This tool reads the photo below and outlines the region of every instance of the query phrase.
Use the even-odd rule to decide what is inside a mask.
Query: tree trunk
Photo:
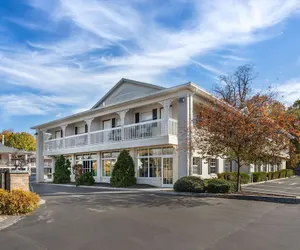
[[[238,167],[237,176],[236,191],[236,192],[240,192],[241,191],[240,188],[240,166],[241,168],[239,161],[238,163]]]

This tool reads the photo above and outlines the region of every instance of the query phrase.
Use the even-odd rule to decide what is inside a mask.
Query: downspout
[[[192,139],[191,133],[192,135],[193,115],[193,108],[192,110],[193,104],[193,99],[190,97],[193,97],[195,94],[197,90],[196,91],[196,87],[193,92],[189,96],[189,176],[193,175],[192,174],[192,163],[193,159],[192,148],[192,142],[191,137]]]

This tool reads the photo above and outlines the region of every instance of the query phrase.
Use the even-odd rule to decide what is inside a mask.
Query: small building
[[[18,164],[18,161],[22,161],[26,165],[22,166],[24,171],[28,171],[29,174],[32,179],[35,179],[36,175],[36,152],[30,152],[23,150],[16,149],[11,147],[8,147],[1,143],[0,144],[0,170],[11,169],[15,169]],[[51,181],[52,179],[52,170],[53,168],[52,163],[52,159],[48,157],[44,157],[44,180],[47,181]]]

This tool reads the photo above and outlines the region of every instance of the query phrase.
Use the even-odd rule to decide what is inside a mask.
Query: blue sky
[[[0,130],[10,128],[16,131],[29,131],[31,126],[91,108],[121,77],[143,81],[167,87],[192,81],[209,91],[216,82],[219,75],[230,73],[240,65],[248,63],[255,65],[255,71],[260,74],[253,84],[256,89],[264,89],[271,85],[281,93],[283,102],[290,104],[300,96],[300,0],[244,0],[228,1],[170,0],[165,1],[155,0],[59,0],[0,0]]]

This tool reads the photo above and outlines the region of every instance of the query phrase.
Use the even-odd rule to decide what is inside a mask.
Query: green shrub
[[[206,181],[206,188],[205,188],[208,193],[225,193],[234,192],[235,190],[235,184],[234,182],[221,179],[211,179]]]
[[[65,159],[66,158],[62,155],[56,159],[55,166],[55,170],[53,176],[54,176],[53,183],[61,184],[70,183],[71,165],[70,161]]]
[[[253,182],[257,182],[266,181],[267,174],[264,172],[254,172],[253,175]]]
[[[283,169],[279,171],[279,178],[285,178],[286,176],[286,169]]]
[[[40,199],[38,195],[29,191],[19,190],[6,191],[2,189],[0,189],[0,214],[12,215],[23,214],[31,212],[35,209],[39,207],[39,203]]]
[[[279,177],[279,173],[280,175],[279,171],[275,171],[277,172],[273,172],[272,175],[272,179],[278,179]]]
[[[198,177],[194,176],[185,176],[176,181],[173,188],[175,192],[191,192],[200,193],[205,192],[205,185],[203,180]]]
[[[270,172],[268,172],[267,171],[266,176],[268,179],[268,180],[272,180],[272,174],[274,173]]]
[[[287,169],[286,172],[286,177],[290,177],[294,175],[294,173],[293,169]]]
[[[88,186],[94,185],[95,181],[93,175],[93,173],[91,172],[87,172],[85,173],[84,173],[79,176],[75,179],[76,186],[83,185],[90,185]]]
[[[123,187],[130,186],[136,184],[135,169],[134,161],[127,150],[122,150],[119,155],[115,164],[114,167],[110,181],[111,185],[117,187]]]
[[[225,173],[218,174],[218,178],[221,179],[231,181],[237,181],[237,172],[223,172]],[[250,176],[246,173],[240,173],[240,176],[241,184],[246,184],[250,182]]]

